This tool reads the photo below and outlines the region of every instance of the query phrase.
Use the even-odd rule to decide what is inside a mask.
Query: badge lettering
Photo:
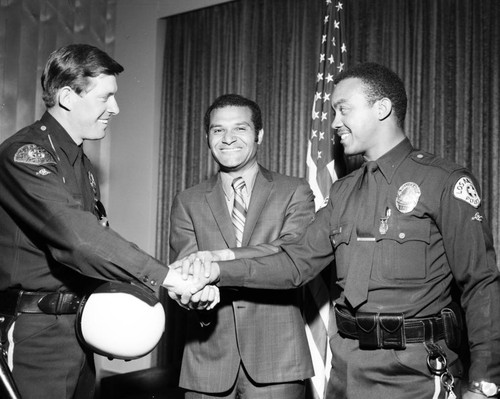
[[[455,185],[454,190],[454,196],[458,199],[462,200],[468,203],[475,208],[478,208],[481,202],[479,195],[471,179],[464,176],[459,179]]]

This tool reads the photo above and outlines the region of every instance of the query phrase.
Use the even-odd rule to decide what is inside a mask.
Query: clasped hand
[[[218,287],[212,284],[217,281],[219,274],[218,264],[213,262],[234,259],[234,252],[228,250],[206,251],[200,251],[196,252],[176,261],[169,266],[171,273],[176,273],[181,277],[184,283],[190,285],[189,294],[184,290],[169,289],[168,292],[170,298],[174,300],[182,307],[187,309],[210,310],[214,308],[220,301],[220,293]]]

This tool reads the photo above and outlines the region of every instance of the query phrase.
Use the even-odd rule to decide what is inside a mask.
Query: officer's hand
[[[184,280],[191,276],[196,280],[202,277],[206,278],[210,278],[212,273],[211,269],[213,261],[222,261],[235,259],[234,252],[229,249],[222,249],[224,250],[206,251],[199,251],[191,254],[182,259],[178,260],[168,267],[180,270]]]
[[[179,295],[172,291],[167,291],[170,298],[178,303],[178,305],[185,309],[189,310],[193,309],[200,310],[212,310],[220,301],[220,293],[218,287],[211,285],[206,285],[203,289],[192,295],[188,303],[183,303],[181,294]]]
[[[192,296],[188,305],[191,309],[204,310],[212,310],[220,301],[220,294],[218,286],[208,285],[202,290],[196,293]]]
[[[201,276],[195,279],[194,276],[189,276],[188,279],[184,279],[178,269],[173,268],[169,268],[169,271],[162,285],[174,294],[181,304],[187,305],[191,299],[192,295],[203,289],[207,285],[215,281],[218,276],[211,276],[208,278]]]

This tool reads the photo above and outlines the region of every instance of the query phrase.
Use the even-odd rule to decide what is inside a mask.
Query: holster
[[[441,310],[441,316],[443,320],[444,327],[445,333],[445,341],[449,349],[454,350],[458,350],[461,344],[463,326],[462,311],[458,304],[453,302],[446,307]]]
[[[356,323],[360,349],[404,349],[406,346],[404,328],[404,314],[388,314],[382,313],[378,314],[370,313],[356,313]]]
[[[0,385],[0,398],[13,399],[21,399],[21,396],[13,378],[10,370],[6,361],[6,351],[8,340],[8,331],[18,316],[15,314],[10,314],[0,313]]]
[[[5,314],[7,313],[0,312],[0,344],[2,347],[2,349],[5,348],[8,341],[8,331],[14,322],[16,320],[17,316],[16,314]]]

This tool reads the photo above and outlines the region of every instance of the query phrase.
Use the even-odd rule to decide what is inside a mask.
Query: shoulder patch
[[[56,164],[55,160],[49,152],[42,147],[35,144],[26,144],[19,148],[14,156],[14,161],[20,163],[24,163],[33,165]]]
[[[481,202],[479,195],[471,179],[465,176],[464,176],[459,179],[455,185],[454,190],[454,196],[459,199],[464,201],[476,208],[478,208]]]

